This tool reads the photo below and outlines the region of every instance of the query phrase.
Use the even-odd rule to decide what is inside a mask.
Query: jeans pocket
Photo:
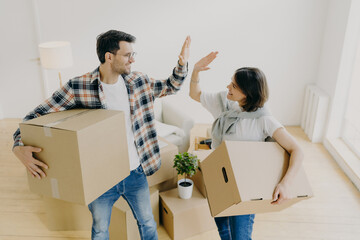
[[[139,175],[143,175],[144,174],[142,166],[141,165],[133,171],[135,172],[135,173]]]

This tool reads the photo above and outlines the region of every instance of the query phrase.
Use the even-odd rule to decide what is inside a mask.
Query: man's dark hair
[[[246,97],[246,98],[242,107],[244,111],[251,112],[255,111],[259,108],[263,107],[265,103],[268,99],[269,93],[266,78],[263,72],[257,68],[253,68],[246,67],[235,70],[234,78],[238,86]]]
[[[101,63],[105,63],[105,54],[106,52],[110,52],[114,54],[120,49],[119,44],[120,41],[125,41],[131,43],[135,42],[136,38],[133,36],[124,32],[115,30],[110,30],[97,36],[97,45],[96,45],[98,57]]]

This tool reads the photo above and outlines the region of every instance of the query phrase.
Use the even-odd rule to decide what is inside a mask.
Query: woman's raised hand
[[[212,52],[198,61],[199,62],[195,63],[193,71],[199,72],[201,71],[205,71],[211,69],[208,66],[216,57],[218,53],[217,50],[216,52]]]

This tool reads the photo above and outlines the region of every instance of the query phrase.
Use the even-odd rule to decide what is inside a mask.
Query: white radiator
[[[329,102],[329,98],[320,88],[315,85],[307,85],[306,90],[302,115],[301,127],[312,142],[322,142],[325,128],[327,113]]]

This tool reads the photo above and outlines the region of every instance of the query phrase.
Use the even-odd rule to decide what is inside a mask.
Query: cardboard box
[[[162,183],[175,178],[177,174],[176,170],[173,166],[173,160],[176,154],[178,154],[178,147],[164,139],[165,138],[158,137],[159,146],[160,148],[161,166],[159,170],[152,175],[147,177],[148,182],[149,186],[150,187],[161,184]]]
[[[212,124],[202,124],[196,123],[190,131],[190,143],[194,142],[194,138],[197,136],[211,138],[211,134],[208,133],[211,132],[212,126]]]
[[[140,236],[138,228],[137,223],[129,206],[126,201],[121,197],[114,205],[112,213],[110,225],[109,230],[110,240],[124,240],[128,239],[135,240],[140,240]],[[159,190],[152,188],[150,188],[150,197],[151,205],[153,212],[155,222],[159,227]]]
[[[216,229],[216,225],[214,219],[211,217],[208,204],[206,198],[204,198],[198,190],[194,186],[192,197],[186,200],[178,198],[178,192],[177,188],[164,192],[160,193],[161,221],[164,227],[171,239],[182,239],[186,238],[211,230]]]
[[[170,179],[160,183],[152,186],[152,188],[154,188],[158,190],[160,191],[158,192],[162,192],[170,190],[177,187],[178,175],[174,176],[174,177]]]
[[[206,144],[201,144],[200,142],[209,138],[201,137],[195,137],[195,142],[194,140],[195,144],[194,149],[195,151],[200,150],[210,150],[210,147]]]
[[[311,188],[307,179],[303,168],[301,168],[292,183],[291,190],[291,194],[294,198],[279,205],[270,205],[275,188],[287,171],[289,160],[289,155],[279,144],[272,142],[254,142],[232,141],[224,141],[222,144],[200,163],[206,190],[208,200],[212,216],[226,216],[279,211],[290,206],[295,203],[308,198],[313,195]]]
[[[43,197],[44,206],[45,212],[44,217],[45,218],[41,219],[45,226],[51,231],[72,231],[91,230],[92,222],[92,216],[87,206],[82,205],[68,202],[61,200],[47,197]]]
[[[54,113],[39,117],[20,124],[21,133],[24,144],[42,148],[42,152],[34,154],[36,158],[46,163],[49,167],[45,172],[47,177],[40,180],[28,174],[28,180],[31,191],[38,194],[80,204],[87,205],[129,175],[130,171],[128,155],[128,150],[124,116],[124,112],[100,109],[77,109]]]
[[[48,229],[52,231],[72,231],[91,230],[92,222],[92,216],[87,206],[72,203],[52,198],[45,197],[43,198],[45,209],[45,216],[42,220]],[[111,239],[140,239],[140,237],[136,221],[126,201],[121,197],[113,206],[111,222],[110,223],[110,233]],[[159,227],[159,191],[154,188],[150,188],[150,199],[154,217],[157,224]],[[138,236],[136,237],[129,237],[131,236]]]

